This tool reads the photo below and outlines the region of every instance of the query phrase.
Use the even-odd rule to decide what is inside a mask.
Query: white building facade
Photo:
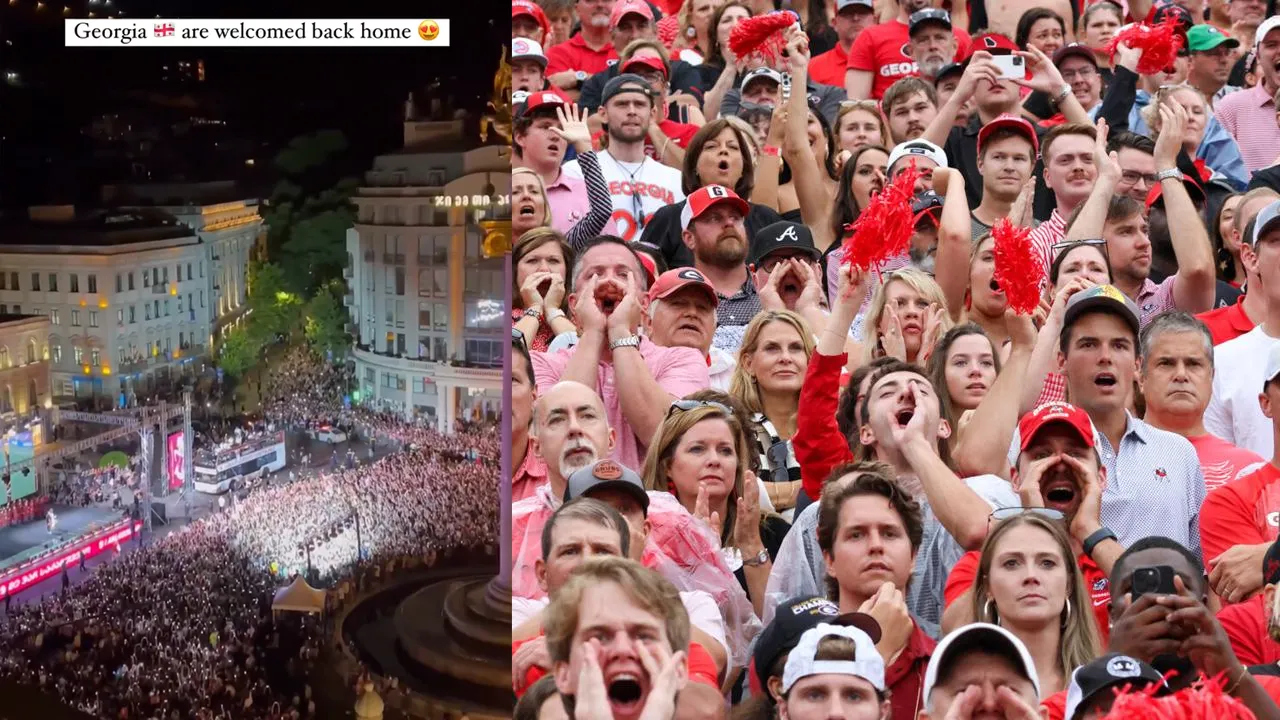
[[[104,212],[87,219],[76,218],[73,207],[32,208],[32,223],[15,230],[0,249],[0,313],[45,315],[49,320],[47,356],[51,373],[52,395],[58,399],[100,397],[131,402],[153,390],[159,382],[174,380],[207,352],[219,317],[219,306],[233,308],[244,303],[243,276],[247,269],[228,274],[220,252],[234,258],[224,245],[200,237],[216,230],[203,226],[200,234],[168,213],[149,208]],[[226,208],[209,214],[238,212]]]
[[[406,123],[406,142],[414,141],[400,152],[378,157],[353,201],[357,206],[357,222],[347,233],[346,304],[350,310],[357,402],[431,420],[447,431],[458,420],[496,418],[501,411],[502,353],[510,322],[504,307],[502,259],[484,259],[481,246],[485,233],[479,220],[509,216],[510,168],[509,149],[501,146],[479,146],[463,138],[461,121]]]

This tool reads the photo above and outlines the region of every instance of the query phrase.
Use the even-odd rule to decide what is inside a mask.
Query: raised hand
[[[711,511],[709,505],[708,491],[705,483],[700,482],[693,515],[710,527],[718,538],[722,537],[723,523],[718,512]]]
[[[760,536],[760,518],[759,483],[756,475],[749,470],[744,473],[743,494],[736,500],[736,513],[734,533],[734,543],[747,557],[758,554],[764,546]]]
[[[1034,223],[1033,212],[1035,196],[1035,181],[1029,180],[1019,192],[1011,207],[1009,218],[1016,226],[1030,228]]]
[[[889,307],[886,312],[887,314],[881,324],[885,326],[880,332],[880,342],[886,356],[893,357],[905,362],[907,361],[905,343],[901,320],[895,308]]]
[[[632,335],[641,322],[641,308],[638,296],[639,292],[634,277],[628,276],[623,298],[615,307],[613,311],[608,317],[607,324],[610,340],[617,340]]]
[[[1028,45],[1028,50],[1016,52],[1025,60],[1027,70],[1032,74],[1031,79],[1019,78],[1011,78],[1012,81],[1020,86],[1037,90],[1051,96],[1055,96],[1065,83],[1059,70],[1044,53],[1033,45]]]
[[[1123,67],[1138,75],[1137,68],[1143,54],[1142,48],[1133,48],[1124,43],[1119,43],[1117,46],[1115,60],[1116,65]]]
[[[565,279],[561,276],[555,273],[549,273],[551,276],[551,284],[543,300],[547,308],[558,308],[562,302],[566,292]]]
[[[938,303],[931,303],[927,312],[924,332],[922,338],[920,352],[920,363],[925,363],[931,355],[934,348],[943,333],[943,324],[946,317],[946,309]]]
[[[599,276],[594,274],[587,279],[583,287],[577,294],[573,309],[575,318],[581,327],[584,334],[590,331],[595,331],[602,334],[606,331],[607,318],[595,297],[599,282]]]
[[[687,685],[688,675],[685,650],[669,653],[668,648],[660,643],[655,643],[653,652],[645,642],[637,643],[637,653],[650,679],[650,689],[639,720],[670,720],[674,717],[676,696]]]
[[[513,688],[518,691],[525,689],[525,678],[530,668],[537,667],[548,671],[552,668],[546,644],[545,636],[540,636],[522,644],[512,656]]]
[[[887,663],[892,663],[893,659],[905,648],[914,629],[914,624],[907,608],[903,594],[892,582],[884,582],[873,596],[862,603],[858,610],[874,617],[881,629],[881,638],[876,648]]]
[[[1176,168],[1177,155],[1183,144],[1187,119],[1186,111],[1177,102],[1167,101],[1160,105],[1158,110],[1161,121],[1161,127],[1155,144],[1154,155],[1157,171]]]
[[[586,113],[582,112],[577,104],[557,106],[556,113],[561,127],[551,127],[558,135],[572,145],[578,153],[584,153],[591,150],[591,134],[586,122]]]
[[[1269,543],[1255,545],[1235,545],[1212,560],[1211,564],[1212,570],[1209,576],[1210,583],[1216,593],[1227,603],[1241,602],[1263,587],[1264,581],[1262,571],[1263,559],[1270,545]]]
[[[757,294],[762,310],[781,310],[786,308],[780,296],[779,286],[783,277],[790,271],[792,260],[788,259],[777,264],[768,274],[762,285],[760,281],[760,277],[764,270],[758,270],[753,273],[753,281],[757,289]]]
[[[1097,130],[1094,149],[1094,162],[1098,172],[1099,180],[1106,179],[1113,187],[1119,180],[1122,173],[1118,159],[1118,153],[1107,151],[1109,128],[1105,119],[1101,118],[1097,121]]]
[[[1010,335],[1010,339],[1014,347],[1029,350],[1033,348],[1038,337],[1038,333],[1036,328],[1035,315],[1021,315],[1011,308],[1006,308],[1004,315],[1007,329]]]
[[[797,272],[803,281],[803,288],[796,302],[796,311],[800,312],[813,307],[821,307],[824,301],[824,294],[819,266],[803,260],[795,260]]]
[[[601,650],[598,640],[592,638],[583,644],[583,659],[579,673],[575,698],[575,720],[612,720],[612,712],[599,660]]]
[[[522,284],[520,288],[520,293],[525,309],[544,307],[547,301],[542,295],[538,287],[553,274],[541,270],[540,272],[531,273]]]

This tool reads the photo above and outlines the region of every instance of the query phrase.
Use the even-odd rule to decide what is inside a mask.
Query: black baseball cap
[[[649,498],[639,475],[632,470],[611,459],[605,458],[596,461],[571,473],[566,482],[565,502],[604,489],[617,489],[627,494],[637,501],[646,515],[649,504]]]
[[[631,73],[621,73],[607,82],[602,92],[601,105],[605,104],[614,97],[623,93],[639,93],[653,101],[653,95],[646,80],[641,76]]]
[[[1280,581],[1280,538],[1275,543],[1274,541],[1265,554],[1263,561],[1263,576],[1264,584],[1269,585],[1273,585]]]
[[[1065,309],[1063,323],[1064,327],[1069,327],[1082,315],[1092,312],[1105,312],[1117,315],[1127,323],[1134,333],[1135,339],[1140,333],[1139,311],[1132,300],[1116,287],[1111,285],[1100,285],[1075,293],[1068,301]]]
[[[758,636],[752,658],[757,677],[763,687],[770,668],[781,656],[794,648],[803,634],[822,623],[857,627],[869,635],[874,643],[878,643],[881,637],[881,628],[873,617],[864,613],[854,613],[840,614],[838,605],[823,596],[802,596],[780,603],[772,620]]]
[[[803,224],[784,221],[780,221],[765,227],[756,232],[751,241],[748,264],[757,265],[767,256],[777,251],[793,249],[802,251],[816,261],[821,257],[821,253],[817,250],[810,229]]]
[[[1064,717],[1068,720],[1076,720],[1080,714],[1081,706],[1102,693],[1111,692],[1126,685],[1133,689],[1145,688],[1154,685],[1159,686],[1154,695],[1162,695],[1168,693],[1168,687],[1160,673],[1147,663],[1132,657],[1118,653],[1107,653],[1077,668],[1073,673],[1067,693]]]
[[[940,214],[944,204],[943,198],[932,191],[926,191],[916,195],[913,199],[911,209],[916,223],[926,217],[930,218],[936,226],[940,221]]]
[[[936,24],[941,26],[948,30],[952,29],[952,23],[950,15],[946,10],[935,8],[927,8],[915,12],[910,15],[908,20],[909,32],[909,36],[914,34],[918,28],[922,27],[929,24]]]
[[[935,86],[945,78],[954,75],[962,75],[965,69],[965,64],[952,62],[943,66],[938,72],[934,79]]]

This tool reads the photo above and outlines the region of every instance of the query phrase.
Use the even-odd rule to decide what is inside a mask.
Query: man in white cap
[[[1280,144],[1280,125],[1276,120],[1277,109],[1273,97],[1280,88],[1280,15],[1272,15],[1258,26],[1254,40],[1259,80],[1253,88],[1229,94],[1217,102],[1214,112],[1219,123],[1236,139],[1247,169],[1252,173],[1272,165]]]
[[[976,622],[953,631],[934,650],[925,673],[923,697],[925,707],[918,713],[921,720],[968,719],[976,717],[1009,720],[1037,720],[1041,717],[1038,708],[1041,690],[1035,665],[1025,645],[1012,633],[996,625]]]
[[[848,720],[890,720],[891,706],[886,694],[884,660],[876,650],[874,640],[863,630],[854,626],[844,626],[821,623],[803,634],[787,657],[782,682],[782,697],[778,704],[778,716],[783,720],[826,720],[833,717]]]
[[[1271,421],[1264,415],[1258,400],[1260,390],[1280,368],[1263,361],[1280,342],[1280,199],[1264,207],[1254,219],[1252,229],[1244,239],[1253,251],[1241,256],[1248,258],[1260,281],[1255,288],[1251,283],[1250,293],[1264,293],[1266,312],[1264,318],[1252,331],[1214,348],[1215,373],[1212,397],[1204,415],[1206,430],[1239,447],[1247,449],[1263,457],[1272,457],[1274,452]],[[1275,35],[1280,43],[1280,30]]]
[[[936,168],[948,168],[946,155],[942,148],[923,138],[902,142],[892,149],[887,162],[887,173],[890,180],[914,163],[919,174],[914,190],[917,194],[933,190],[932,178]]]
[[[545,89],[546,84],[545,79],[545,71],[547,64],[547,59],[540,44],[534,40],[520,37],[512,38],[511,62],[512,86],[513,92],[523,92],[530,93]]]

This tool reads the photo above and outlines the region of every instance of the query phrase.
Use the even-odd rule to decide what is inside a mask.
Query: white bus
[[[194,486],[197,491],[213,494],[220,494],[228,491],[236,480],[259,478],[269,472],[275,472],[285,467],[287,456],[284,431],[250,440],[230,448],[197,452],[193,462],[195,474]]]

